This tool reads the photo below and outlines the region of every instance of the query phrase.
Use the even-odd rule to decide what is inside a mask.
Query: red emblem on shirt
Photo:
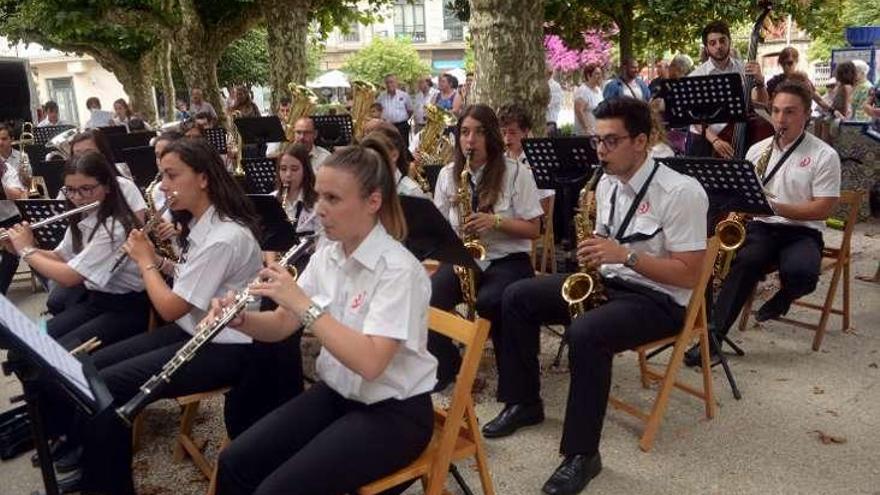
[[[353,297],[351,305],[351,309],[356,309],[363,305],[364,302],[366,297],[366,293],[365,292],[361,292]]]
[[[799,166],[803,168],[809,166],[812,160],[810,156],[806,156],[808,157],[805,157],[800,161]]]
[[[639,207],[637,211],[638,214],[644,214],[648,212],[650,208],[650,204],[649,201],[644,201]]]

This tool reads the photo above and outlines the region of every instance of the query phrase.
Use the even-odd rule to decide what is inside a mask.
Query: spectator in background
[[[782,73],[776,75],[769,79],[766,84],[769,97],[772,99],[775,93],[775,88],[782,82],[786,80],[797,71],[797,67],[799,59],[799,52],[793,47],[786,47],[780,51],[778,58],[778,64],[782,69]]]
[[[177,110],[175,114],[175,120],[180,121],[184,121],[190,119],[187,102],[182,98],[177,98],[176,101],[176,106],[175,104]]]
[[[415,96],[413,108],[414,132],[416,135],[426,125],[425,105],[432,102],[438,92],[433,86],[432,82],[429,76],[422,76],[417,82],[417,90]]]
[[[646,102],[650,101],[651,92],[647,85],[639,76],[640,68],[638,63],[635,59],[629,58],[623,61],[620,71],[619,76],[613,79],[606,84],[603,95],[605,100],[610,100],[622,97],[631,97]]]
[[[123,125],[128,128],[129,121],[132,116],[132,112],[128,104],[124,99],[121,98],[114,101],[114,123],[117,125]]]
[[[583,70],[583,81],[581,85],[576,88],[574,95],[574,112],[575,116],[574,131],[576,136],[584,136],[594,133],[595,119],[592,113],[604,99],[602,88],[603,72],[602,68],[599,64],[591,63],[585,66]]]
[[[548,64],[546,67],[546,72],[550,94],[550,97],[545,117],[546,123],[546,131],[548,136],[553,136],[557,135],[557,127],[558,117],[561,110],[563,95],[563,91],[561,85],[553,78],[554,72],[553,68]]]
[[[100,100],[96,97],[91,97],[86,100],[86,106],[91,114],[89,120],[85,123],[85,128],[88,129],[109,126],[113,125],[113,113],[107,111],[101,110],[101,105]]]
[[[682,54],[677,54],[671,61],[668,68],[668,79],[677,79],[685,77],[690,73],[693,68],[694,64],[693,60],[688,55]]]
[[[384,80],[386,89],[377,96],[376,102],[382,104],[382,118],[396,127],[400,133],[408,148],[409,138],[411,127],[408,121],[413,114],[413,105],[410,96],[404,91],[400,90],[396,76],[393,74],[387,74]]]
[[[462,100],[462,109],[469,105],[473,104],[473,92],[474,86],[475,76],[473,72],[466,72],[466,78],[465,83],[459,87],[459,92],[461,96]]]
[[[456,77],[447,73],[443,73],[438,79],[438,91],[434,98],[433,103],[443,109],[452,112],[456,117],[460,117],[461,109],[463,108],[462,99],[458,91],[458,81]]]
[[[59,107],[57,102],[51,100],[44,103],[43,109],[45,116],[37,125],[37,127],[42,127],[63,125],[64,123],[60,120],[59,113]]]
[[[852,108],[854,90],[856,81],[856,70],[855,65],[852,61],[849,61],[838,64],[834,73],[837,84],[833,96],[831,100],[832,114],[834,118],[851,119],[853,115]]]
[[[232,112],[239,112],[239,117],[260,117],[261,113],[259,109],[252,100],[250,92],[248,88],[242,85],[235,87],[235,102],[233,106],[230,110]]]
[[[217,113],[211,104],[204,100],[202,88],[192,88],[190,95],[189,113],[192,115],[197,115],[201,113],[209,113],[213,119],[217,120]]]
[[[861,121],[868,121],[870,118],[863,108],[868,99],[873,88],[871,83],[867,79],[867,75],[869,71],[869,67],[867,63],[862,60],[852,60],[855,70],[855,79],[853,88],[852,105],[852,111],[853,113],[852,120]]]

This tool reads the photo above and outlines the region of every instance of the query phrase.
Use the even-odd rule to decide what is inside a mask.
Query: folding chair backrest
[[[854,190],[841,191],[840,202],[846,209],[846,214],[845,225],[840,249],[844,252],[849,252],[849,246],[856,222],[857,222],[863,191]]]
[[[687,328],[694,324],[694,320],[698,317],[700,307],[705,303],[705,294],[706,288],[714,270],[716,260],[720,247],[720,241],[717,236],[714,236],[707,240],[707,245],[704,259],[701,267],[698,281],[693,290],[688,306],[685,319],[684,328]]]

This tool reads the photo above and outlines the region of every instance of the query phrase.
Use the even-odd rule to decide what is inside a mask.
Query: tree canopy
[[[430,72],[430,66],[420,58],[410,40],[402,39],[374,38],[371,44],[354,53],[346,60],[343,70],[355,79],[361,79],[376,84],[382,84],[384,77],[388,74],[395,74],[400,82],[412,82]]]

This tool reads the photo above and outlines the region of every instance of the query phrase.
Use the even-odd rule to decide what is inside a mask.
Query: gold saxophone
[[[468,150],[466,154],[466,162],[459,178],[457,210],[459,222],[459,232],[466,250],[477,260],[485,260],[487,248],[480,242],[478,234],[466,232],[464,228],[467,218],[472,214],[471,199],[470,166],[473,150]],[[462,266],[454,266],[454,271],[459,279],[463,301],[467,308],[465,318],[473,320],[476,313],[476,289],[475,274],[472,270]]]
[[[744,243],[746,235],[745,225],[752,217],[742,213],[732,212],[723,220],[716,225],[715,230],[720,242],[720,249],[715,264],[713,273],[716,280],[723,280],[727,275],[736,252]],[[776,140],[786,131],[780,128],[755,165],[755,172],[759,179],[763,178],[771,156]]]
[[[283,124],[284,125],[285,137],[287,142],[294,142],[295,138],[295,122],[301,118],[310,116],[318,100],[317,95],[308,87],[292,82],[288,84],[288,90],[291,96],[291,103],[289,111]]]
[[[234,121],[241,116],[241,111],[237,110],[228,113],[227,122],[227,156],[233,155],[233,175],[238,178],[243,178],[246,174],[242,164],[242,158],[244,145],[242,137]]]
[[[147,207],[145,225],[154,224],[159,222],[158,213],[153,196],[154,190],[161,182],[161,171],[159,171],[152,182],[145,188],[145,200]],[[153,229],[146,230],[155,247],[156,253],[175,263],[179,261],[171,240],[160,240]],[[166,201],[170,200],[166,197]]]
[[[431,189],[424,173],[424,168],[428,166],[443,166],[452,160],[454,149],[454,143],[444,135],[445,128],[456,125],[456,117],[452,113],[430,103],[425,105],[426,124],[421,133],[416,155],[420,159],[411,165],[408,175],[419,184],[423,191],[430,194]]]
[[[572,321],[588,310],[598,306],[607,301],[607,297],[598,268],[589,265],[583,261],[579,261],[579,272],[569,275],[565,280],[561,289],[561,296],[568,304]],[[579,244],[591,236],[596,223],[597,209],[594,190],[597,183],[602,174],[602,168],[596,170],[590,180],[581,190],[579,196],[579,210],[574,217],[574,224],[577,244]]]
[[[361,80],[355,80],[351,82],[352,96],[352,100],[351,115],[353,123],[353,137],[355,141],[359,141],[364,135],[364,127],[368,119],[371,105],[375,102],[377,94],[377,89],[375,85],[369,82]]]

